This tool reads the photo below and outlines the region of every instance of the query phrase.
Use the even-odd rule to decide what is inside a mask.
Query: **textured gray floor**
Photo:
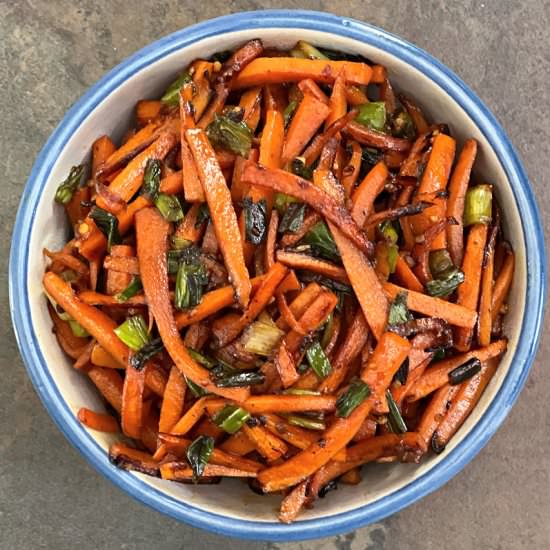
[[[547,25],[550,18],[550,2],[543,0],[427,1],[308,0],[280,2],[265,0],[156,1],[0,0],[0,121],[0,156],[3,172],[0,212],[1,239],[0,246],[0,342],[0,548],[24,550],[42,548],[61,550],[122,549],[126,550],[227,548],[314,549],[451,549],[550,549],[550,417],[548,411],[550,377],[543,367],[550,350],[550,334],[546,334],[525,390],[499,433],[467,468],[442,489],[387,520],[348,535],[309,543],[282,545],[228,540],[179,524],[136,503],[97,474],[62,437],[42,407],[26,375],[11,331],[7,302],[7,262],[10,234],[18,201],[35,156],[68,107],[106,71],[139,48],[164,35],[197,21],[231,12],[266,7],[288,7],[326,10],[371,22],[420,45],[456,71],[495,112],[514,142],[530,175],[545,220],[550,211],[550,192],[547,187],[550,134],[547,114],[550,101],[550,42]]]

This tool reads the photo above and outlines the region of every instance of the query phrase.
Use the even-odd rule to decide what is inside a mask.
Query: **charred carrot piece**
[[[400,285],[410,290],[422,293],[424,290],[424,288],[413,271],[412,270],[407,262],[402,255],[398,255],[395,268],[395,276],[396,280],[400,283]]]
[[[308,94],[313,96],[317,99],[325,104],[329,105],[329,99],[326,95],[316,83],[315,81],[310,78],[306,78],[298,83],[298,88],[304,95]]]
[[[326,129],[333,123],[345,115],[347,111],[347,101],[345,91],[346,83],[344,74],[340,74],[336,79],[334,83],[332,93],[330,97],[329,104],[331,111],[325,123]]]
[[[349,282],[346,272],[343,268],[326,261],[315,258],[306,254],[295,252],[290,252],[279,250],[276,255],[277,261],[292,268],[299,269],[303,269],[317,273],[338,281],[348,284]]]
[[[351,149],[351,156],[347,164],[343,169],[342,185],[343,185],[347,199],[351,197],[354,190],[356,182],[359,176],[362,159],[362,150],[359,144],[355,141],[351,141],[349,145]]]
[[[308,500],[307,496],[308,480],[304,480],[291,490],[291,492],[286,495],[281,504],[278,517],[281,522],[286,523],[290,523],[297,517],[301,510]]]
[[[103,135],[94,141],[92,145],[92,175],[96,174],[98,170],[116,150],[116,147],[108,135]]]
[[[262,87],[256,86],[257,87],[251,88],[243,93],[240,100],[239,105],[244,111],[243,119],[252,131],[255,131],[260,119],[262,94]]]
[[[494,269],[495,244],[498,231],[498,227],[493,227],[484,253],[484,258],[482,266],[483,272],[481,278],[481,284],[479,305],[478,336],[478,342],[480,346],[488,346],[491,340],[492,324],[492,305]]]
[[[249,425],[245,423],[242,428],[244,433],[254,445],[256,449],[268,462],[272,462],[278,459],[288,451],[288,446],[279,438],[260,425]]]
[[[417,429],[418,433],[425,443],[426,447],[430,444],[431,438],[444,417],[447,411],[452,404],[455,397],[460,389],[460,385],[453,385],[446,384],[440,388],[435,392],[428,405],[424,411]]]
[[[122,291],[130,284],[132,277],[127,273],[118,272],[113,270],[107,270],[106,288],[107,294],[114,295]],[[128,245],[113,245],[111,248],[111,257],[134,257],[135,253],[132,247]]]

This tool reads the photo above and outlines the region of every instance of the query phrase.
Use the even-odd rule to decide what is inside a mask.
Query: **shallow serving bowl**
[[[467,86],[448,69],[425,52],[381,30],[353,20],[315,12],[297,11],[263,11],[237,14],[204,22],[163,38],[127,59],[98,82],[71,108],[40,153],[24,190],[14,231],[10,262],[10,300],[11,312],[20,350],[34,385],[48,411],[64,434],[101,473],[137,499],[174,518],[218,533],[245,538],[282,541],[321,537],[348,531],[394,513],[444,484],[476,455],[501,424],[521,390],[534,357],[540,334],[546,280],[544,243],[536,204],[525,172],[499,123]],[[54,339],[41,284],[45,264],[41,248],[59,249],[66,240],[67,230],[62,209],[54,205],[53,197],[57,186],[72,165],[88,160],[91,142],[103,133],[118,139],[129,125],[137,99],[159,96],[177,73],[193,59],[236,47],[257,36],[269,46],[290,47],[300,38],[320,46],[357,53],[387,66],[394,85],[414,97],[432,120],[449,124],[460,145],[467,137],[476,137],[481,147],[475,170],[476,179],[493,183],[496,195],[503,209],[505,232],[516,253],[517,264],[505,329],[510,341],[509,349],[477,407],[442,455],[429,457],[419,465],[393,464],[365,468],[365,481],[358,486],[342,488],[303,513],[299,521],[290,525],[276,524],[275,513],[280,497],[255,495],[242,481],[226,481],[216,486],[194,486],[178,484],[116,469],[108,461],[107,452],[112,436],[83,428],[76,418],[76,411],[83,406],[101,411],[103,402],[85,377],[73,369]]]

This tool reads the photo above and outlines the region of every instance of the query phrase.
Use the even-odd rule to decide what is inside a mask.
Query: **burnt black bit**
[[[260,425],[265,426],[267,425],[267,418],[263,415],[261,415],[257,417],[257,419]]]
[[[281,423],[276,423],[275,426],[276,431],[280,434],[285,434],[287,431],[286,427]]]
[[[80,201],[80,206],[86,208],[95,206],[95,199],[94,201],[90,201],[82,200],[84,201]]]
[[[449,197],[449,193],[448,190],[440,190],[435,193],[435,196],[439,198],[447,198]]]
[[[444,451],[446,446],[445,444],[441,444],[438,439],[438,434],[436,430],[432,436],[430,445],[432,450],[436,454],[440,454]]]
[[[326,445],[326,440],[324,438],[320,438],[317,442],[317,443],[320,448],[324,448]]]
[[[202,476],[196,479],[189,478],[185,479],[171,480],[178,483],[196,485],[194,484],[203,485],[212,485],[219,484],[222,479],[220,476],[210,476],[208,477]]]
[[[258,418],[256,417],[251,417],[246,420],[246,424],[250,427],[255,427],[261,424]]]
[[[318,494],[319,498],[323,498],[331,491],[337,490],[338,486],[337,487],[337,482],[334,480],[332,480],[329,482],[324,486],[320,489]]]
[[[155,477],[160,477],[160,473],[158,468],[147,467],[138,461],[132,459],[127,456],[123,455],[117,455],[109,454],[109,461],[118,468],[129,471],[134,471],[138,472]]]
[[[247,481],[248,486],[252,492],[253,492],[259,495],[263,495],[265,494],[261,485],[256,478],[248,478]]]

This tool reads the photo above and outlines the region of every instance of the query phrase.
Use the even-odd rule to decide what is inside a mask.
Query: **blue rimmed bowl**
[[[39,154],[23,193],[13,234],[10,262],[10,308],[19,347],[30,376],[47,410],[68,439],[100,472],[133,497],[174,518],[217,533],[249,539],[286,541],[323,537],[349,531],[392,514],[446,483],[480,451],[502,422],[520,393],[536,352],[541,328],[546,280],[546,262],[541,223],[529,181],[513,147],[494,116],[458,77],[426,52],[382,30],[360,22],[323,13],[303,11],[259,11],[226,16],[186,28],[148,46],[117,66],[95,85],[71,108]],[[102,402],[86,378],[72,368],[55,341],[40,284],[45,266],[41,248],[59,249],[68,235],[63,213],[53,202],[56,187],[72,165],[88,160],[91,142],[103,133],[119,138],[130,123],[136,100],[158,96],[178,71],[194,59],[235,47],[257,36],[269,46],[289,47],[300,38],[317,45],[361,54],[388,67],[394,85],[414,97],[432,120],[448,122],[459,143],[472,136],[481,144],[475,172],[478,179],[494,183],[496,195],[503,209],[505,231],[516,253],[517,264],[505,329],[510,341],[509,349],[481,401],[442,455],[430,457],[420,465],[394,464],[366,468],[366,479],[359,486],[342,488],[303,513],[299,521],[288,526],[274,521],[279,497],[255,495],[239,480],[211,487],[182,485],[116,469],[106,458],[111,436],[85,429],[76,419],[76,411],[83,406],[101,410]]]

